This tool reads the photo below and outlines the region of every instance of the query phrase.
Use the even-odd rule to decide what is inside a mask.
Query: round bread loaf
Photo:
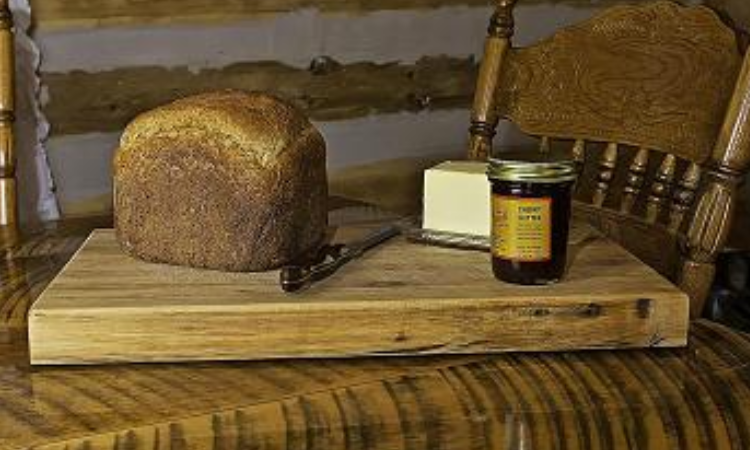
[[[293,106],[265,94],[226,91],[189,97],[140,115],[126,128],[114,161],[114,207],[117,238],[126,253],[149,261],[228,271],[260,271],[276,268],[312,251],[323,242],[327,223],[327,186],[324,139],[307,118]]]

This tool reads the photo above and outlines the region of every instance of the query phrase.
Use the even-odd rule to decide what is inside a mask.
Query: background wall
[[[62,212],[67,216],[105,212],[110,208],[110,161],[123,125],[140,112],[184,95],[208,90],[230,88],[272,91],[296,103],[312,116],[329,143],[329,165],[335,190],[344,188],[338,181],[366,175],[373,163],[389,159],[392,172],[419,170],[414,164],[400,164],[394,160],[432,155],[439,157],[463,154],[475,76],[492,2],[488,0],[155,0],[148,2],[136,0],[31,0],[35,40],[41,50],[42,105],[51,128],[45,146]],[[518,28],[516,43],[523,45],[535,41],[561,26],[584,19],[618,0],[520,0],[517,10]],[[750,9],[745,0],[713,0],[716,5],[746,24],[750,24]],[[33,208],[49,213],[49,205],[39,202]]]
[[[750,3],[746,0],[707,0],[706,3],[710,6],[724,13],[728,17],[732,19],[736,24],[738,26],[745,31],[750,31]]]

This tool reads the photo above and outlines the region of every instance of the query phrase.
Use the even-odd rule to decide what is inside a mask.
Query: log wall
[[[463,154],[473,85],[492,2],[488,0],[174,0],[141,1],[137,0],[31,0],[36,38],[42,52],[43,109],[51,127],[46,147],[63,213],[70,215],[99,213],[109,209],[110,160],[122,127],[137,114],[178,97],[207,90],[229,88],[271,91],[296,103],[308,113],[321,128],[329,144],[329,165],[335,180],[340,171],[391,159]],[[524,0],[518,5],[518,42],[525,45],[547,35],[558,27],[584,19],[619,0]],[[405,172],[413,173],[413,165],[406,164]]]

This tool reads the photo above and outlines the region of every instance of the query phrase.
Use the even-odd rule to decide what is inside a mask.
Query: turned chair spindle
[[[677,231],[680,227],[683,221],[686,212],[692,207],[700,181],[701,175],[701,169],[699,165],[695,163],[691,163],[685,171],[677,187],[674,192],[672,199],[672,206],[670,211],[669,228],[673,231]]]
[[[18,216],[16,174],[16,161],[14,141],[15,97],[14,87],[15,79],[13,21],[8,0],[0,0],[0,232],[0,240],[3,245],[9,244],[17,239],[18,225]]]
[[[585,161],[586,141],[582,139],[577,139],[574,143],[573,148],[572,146],[571,153],[572,157],[579,169],[582,167]]]
[[[660,165],[651,188],[651,193],[648,198],[646,212],[646,221],[649,223],[656,223],[667,200],[670,197],[676,169],[676,157],[670,154],[666,154]]]
[[[542,136],[540,140],[539,149],[540,153],[545,154],[546,154],[550,153],[551,149],[551,139],[547,136]]]
[[[618,152],[618,143],[609,143],[606,147],[599,162],[599,169],[596,186],[594,191],[592,203],[600,208],[604,203],[610,188],[611,183],[614,177],[617,162]]]
[[[645,183],[645,179],[650,153],[648,149],[641,147],[637,151],[633,158],[632,162],[629,168],[626,180],[626,184],[623,190],[623,197],[621,201],[620,209],[621,213],[630,214],[637,199]]]
[[[480,67],[475,93],[475,97],[472,110],[469,149],[469,159],[476,160],[485,160],[492,154],[492,141],[499,118],[495,105],[495,94],[498,90],[499,80],[504,59],[510,48],[515,26],[513,12],[516,0],[498,0],[495,12],[491,18],[485,45],[483,62]]]

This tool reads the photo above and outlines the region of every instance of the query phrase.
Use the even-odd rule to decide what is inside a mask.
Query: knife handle
[[[296,292],[305,289],[315,282],[327,278],[344,265],[353,259],[357,255],[350,251],[344,251],[336,254],[330,262],[321,262],[312,266],[292,265],[283,267],[280,272],[280,282],[282,289],[286,292]]]
[[[305,289],[315,282],[326,278],[332,275],[340,268],[352,260],[358,258],[368,250],[398,235],[400,231],[397,226],[392,225],[381,229],[359,242],[348,246],[340,244],[331,246],[324,246],[312,261],[303,265],[298,264],[282,267],[280,274],[280,286],[286,292],[297,292]]]

